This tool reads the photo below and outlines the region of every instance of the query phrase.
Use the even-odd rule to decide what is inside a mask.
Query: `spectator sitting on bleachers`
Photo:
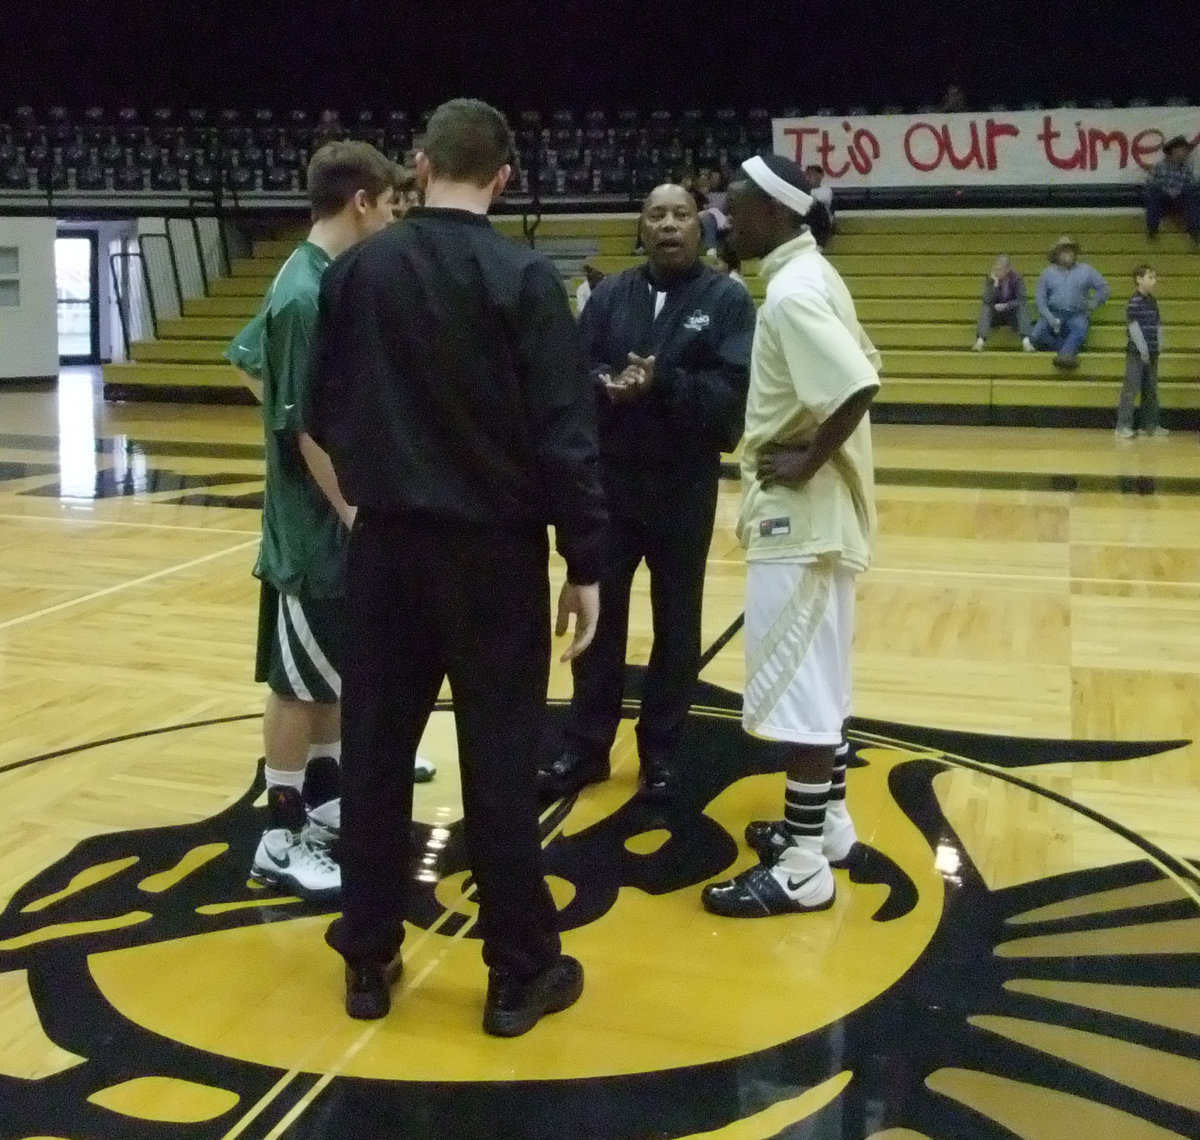
[[[964,94],[960,86],[952,83],[946,89],[938,109],[940,113],[960,113],[968,110]]]
[[[576,315],[582,314],[594,288],[607,276],[596,267],[591,261],[584,264],[585,277],[576,290],[576,298],[577,304]]]
[[[977,326],[977,337],[972,351],[981,352],[994,325],[998,323],[1012,327],[1022,339],[1023,349],[1029,353],[1035,350],[1030,337],[1032,332],[1026,283],[1022,275],[1016,271],[1008,255],[999,255],[984,283],[981,311]]]
[[[412,208],[422,204],[422,195],[418,185],[415,169],[410,167],[397,165],[396,170],[395,193],[392,207],[393,217],[396,222],[402,220]]]
[[[715,169],[702,172],[698,179],[697,185],[706,195],[708,207],[720,211],[723,215],[726,211],[728,197],[725,176],[721,170]]]
[[[1087,337],[1090,325],[1090,314],[1107,300],[1111,291],[1107,281],[1091,266],[1078,261],[1079,245],[1070,237],[1061,237],[1050,254],[1051,264],[1040,276],[1035,293],[1039,319],[1031,334],[1031,341],[1038,350],[1055,352],[1054,366],[1066,369],[1078,368],[1077,355]]]
[[[727,236],[720,239],[717,246],[715,268],[748,290],[745,280],[741,272],[741,260]]]
[[[1151,170],[1145,189],[1146,226],[1149,238],[1156,239],[1164,213],[1177,212],[1194,241],[1200,244],[1200,188],[1191,162],[1192,146],[1184,136],[1177,136],[1164,143],[1164,158]]]

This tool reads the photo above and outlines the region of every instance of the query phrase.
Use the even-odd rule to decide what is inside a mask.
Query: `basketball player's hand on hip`
[[[564,584],[559,598],[555,633],[555,637],[562,637],[568,632],[572,615],[575,619],[574,638],[560,659],[564,663],[569,662],[580,656],[590,645],[594,637],[598,623],[600,604],[598,583],[587,585],[573,585],[568,582]]]
[[[757,457],[757,475],[760,483],[765,489],[775,484],[795,489],[803,485],[811,475],[808,471],[808,448],[803,446],[784,447],[779,445],[767,445],[762,448]]]

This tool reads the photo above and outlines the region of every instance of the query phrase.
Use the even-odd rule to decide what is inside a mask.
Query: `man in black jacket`
[[[496,234],[485,214],[508,180],[513,137],[499,111],[473,100],[454,100],[432,115],[418,167],[426,204],[331,266],[323,280],[312,433],[329,452],[346,499],[358,508],[349,545],[346,592],[350,623],[343,680],[342,915],[326,937],[346,960],[346,1009],[354,1018],[384,1017],[398,973],[411,878],[408,843],[413,797],[413,757],[444,680],[449,679],[455,705],[467,848],[478,895],[484,958],[491,969],[483,1028],[498,1036],[514,1036],[576,1001],[584,984],[580,963],[561,954],[555,906],[543,879],[536,793],[537,747],[543,726],[550,650],[547,526],[554,525],[569,577],[559,602],[558,634],[576,617],[576,635],[564,661],[585,650],[598,619],[598,585],[606,519],[598,471],[595,411],[581,346],[561,280],[549,260]]]
[[[693,197],[681,186],[662,185],[651,193],[643,209],[640,237],[649,257],[647,264],[606,279],[596,287],[580,320],[600,415],[601,471],[611,519],[611,538],[601,581],[602,614],[592,649],[574,662],[574,694],[562,753],[540,771],[542,795],[561,796],[609,776],[609,756],[621,715],[631,587],[636,569],[644,558],[650,571],[654,640],[646,677],[637,732],[643,797],[667,800],[676,791],[678,747],[700,668],[701,614],[706,563],[713,530],[722,452],[734,449],[742,433],[756,311],[747,289],[699,261],[701,234]]]

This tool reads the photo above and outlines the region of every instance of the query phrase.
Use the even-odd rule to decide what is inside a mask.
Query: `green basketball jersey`
[[[302,590],[314,597],[334,597],[342,595],[347,531],[309,472],[299,448],[298,435],[307,430],[311,396],[310,359],[316,330],[321,276],[331,260],[325,251],[307,241],[296,249],[272,283],[262,310],[262,351],[263,413],[266,449],[266,477],[262,539],[255,574],[284,594],[297,594]]]
[[[252,377],[261,380],[262,374],[263,349],[262,344],[266,315],[266,301],[264,306],[236,336],[225,351],[224,356],[229,362]]]

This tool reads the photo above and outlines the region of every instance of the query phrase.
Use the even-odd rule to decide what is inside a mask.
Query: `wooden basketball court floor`
[[[250,888],[245,874],[259,827],[260,690],[252,683],[261,448],[255,409],[103,404],[87,372],[65,375],[58,392],[0,394],[0,801],[8,811],[0,839],[0,1139],[123,1137],[640,1137],[1069,1138],[1098,1128],[1119,1139],[1200,1135],[1200,752],[1200,447],[1192,434],[1120,445],[1105,431],[877,426],[881,533],[876,566],[860,581],[850,806],[873,857],[826,915],[737,923],[703,914],[699,886],[751,861],[739,837],[746,819],[779,814],[778,757],[740,734],[742,558],[732,535],[738,485],[723,487],[706,588],[704,681],[687,731],[688,789],[680,803],[656,812],[634,799],[637,668],[609,782],[546,812],[547,862],[569,949],[589,970],[584,1000],[516,1042],[491,1041],[478,1030],[484,980],[461,844],[452,713],[435,713],[423,746],[441,770],[418,794],[425,899],[409,944],[406,980],[387,1021],[364,1027],[341,1016],[338,962],[320,941],[328,911]],[[650,634],[646,582],[638,581],[630,665],[646,661]],[[551,716],[571,692],[568,670],[554,668]]]

